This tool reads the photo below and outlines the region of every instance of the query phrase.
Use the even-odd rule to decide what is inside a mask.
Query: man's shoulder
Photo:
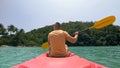
[[[59,33],[63,32],[61,33],[67,33],[67,31],[61,30],[56,30],[58,31],[55,30],[53,31],[52,31],[48,34],[52,34],[57,32],[57,33],[61,32]]]
[[[54,32],[52,31],[50,32],[48,33],[51,34]]]
[[[49,35],[53,34],[57,31],[55,31],[54,30],[50,32]]]
[[[63,31],[65,33],[69,33],[67,31]]]

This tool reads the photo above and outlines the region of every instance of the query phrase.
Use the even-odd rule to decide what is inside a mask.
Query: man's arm
[[[71,36],[65,31],[66,40],[72,43],[75,43],[77,40],[78,36],[78,32],[75,32],[75,36],[73,37]]]

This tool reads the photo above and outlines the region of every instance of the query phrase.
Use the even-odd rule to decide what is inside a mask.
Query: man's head
[[[56,22],[53,27],[54,29],[55,30],[61,29],[60,28],[60,23],[58,22]]]

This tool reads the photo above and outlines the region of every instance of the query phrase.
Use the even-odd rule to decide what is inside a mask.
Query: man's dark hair
[[[57,22],[54,24],[59,28],[60,28],[60,24],[61,23]]]

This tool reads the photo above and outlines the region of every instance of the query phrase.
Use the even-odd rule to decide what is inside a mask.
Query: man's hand
[[[77,31],[76,30],[75,35],[78,35],[79,32]]]

